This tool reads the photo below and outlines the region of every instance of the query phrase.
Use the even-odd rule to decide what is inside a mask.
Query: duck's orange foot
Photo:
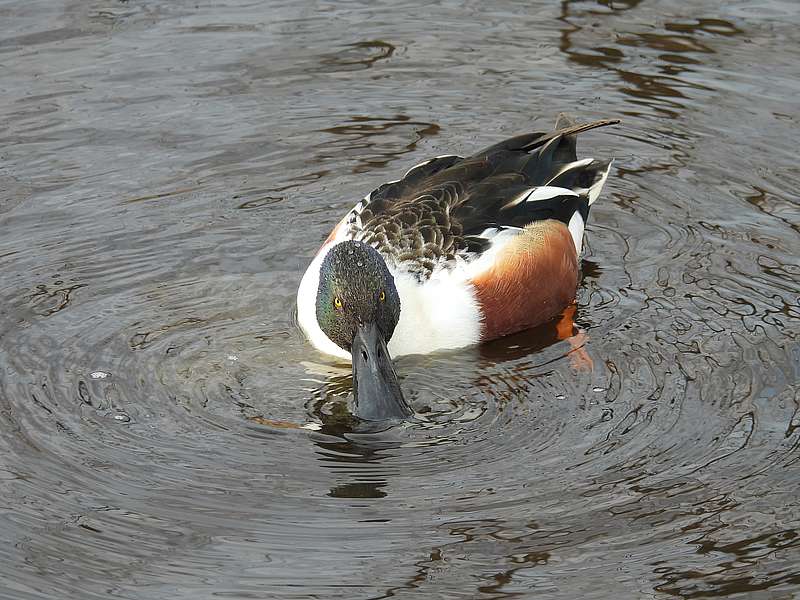
[[[572,349],[568,353],[570,364],[573,369],[578,372],[593,372],[593,362],[588,352],[585,347],[588,341],[588,336],[575,325],[574,318],[577,310],[577,306],[574,302],[564,309],[560,319],[556,325],[557,339],[568,341]]]
[[[567,339],[573,349],[568,354],[571,367],[578,372],[592,373],[593,369],[593,361],[586,349],[586,345],[588,341],[588,337],[582,330],[575,335]]]

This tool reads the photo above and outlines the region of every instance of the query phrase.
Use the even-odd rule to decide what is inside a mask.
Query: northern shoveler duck
[[[612,160],[576,159],[576,135],[584,131],[620,122],[612,119],[578,125],[561,114],[553,132],[522,134],[481,150],[468,158],[452,155],[438,156],[409,169],[401,179],[383,184],[355,205],[335,227],[305,272],[298,291],[298,322],[311,343],[320,351],[352,361],[355,414],[368,421],[407,417],[412,413],[401,392],[390,357],[470,346],[538,325],[551,319],[575,299],[584,229],[591,204],[598,198],[609,172]]]

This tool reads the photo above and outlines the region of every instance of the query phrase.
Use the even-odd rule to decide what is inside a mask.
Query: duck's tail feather
[[[483,149],[472,156],[478,157],[485,156],[501,150],[520,150],[529,152],[538,148],[559,137],[571,137],[570,145],[574,146],[574,136],[589,130],[620,123],[620,119],[605,119],[583,124],[577,124],[566,113],[561,113],[558,118],[555,130],[548,132],[534,132],[515,136]]]
[[[558,125],[566,122],[571,118],[562,112],[557,119],[557,129],[532,140],[528,143],[524,145],[521,149],[528,151],[532,150],[559,136],[575,136],[586,131],[601,127],[618,124],[622,121],[618,119],[605,119],[583,124],[572,124],[565,127],[558,127]]]
[[[577,124],[576,120],[566,113],[561,112],[556,120],[554,133],[559,132],[562,140],[559,145],[563,147],[562,156],[570,159],[565,161],[557,161],[564,165],[547,181],[546,185],[565,187],[588,197],[588,205],[593,204],[597,199],[608,176],[613,159],[605,160],[584,159],[579,161],[577,158],[576,147],[577,134],[594,128],[619,123],[620,119],[607,119],[581,125]]]
[[[571,197],[562,196],[559,201],[553,202],[553,215],[567,224],[574,241],[577,253],[581,254],[584,229],[588,219],[590,206],[598,199],[609,173],[613,159],[599,160],[589,158],[577,159],[576,140],[578,134],[594,128],[618,123],[618,120],[605,120],[584,124],[578,124],[569,116],[563,113],[558,116],[554,131],[529,142],[525,147],[530,156],[523,170],[533,185],[542,186],[540,190],[553,190],[553,194],[560,189],[566,194],[578,194]]]

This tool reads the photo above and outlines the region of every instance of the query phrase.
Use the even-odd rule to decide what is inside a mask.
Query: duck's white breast
[[[480,339],[480,313],[474,289],[464,274],[458,269],[436,271],[426,282],[420,282],[410,274],[390,268],[400,297],[401,309],[399,321],[388,347],[393,357],[411,354],[424,354],[439,350],[459,348],[477,344]],[[342,241],[335,239],[323,247],[306,270],[299,287],[297,297],[298,323],[312,345],[322,352],[350,361],[351,357],[349,353],[331,341],[319,326],[316,316],[316,296],[319,284],[320,267],[326,255],[334,245]]]
[[[480,339],[481,318],[474,288],[458,269],[435,271],[427,281],[423,282],[404,272],[396,272],[390,266],[401,301],[401,309],[399,321],[388,347],[390,354],[394,357],[410,354],[424,354],[439,350],[459,348],[477,344]]]

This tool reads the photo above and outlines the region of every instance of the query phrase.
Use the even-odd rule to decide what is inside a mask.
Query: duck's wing
[[[399,180],[382,185],[371,193],[352,210],[342,223],[347,229],[347,237],[371,244],[398,268],[425,280],[437,269],[478,258],[499,240],[537,221],[554,219],[570,225],[580,215],[580,236],[590,207],[599,194],[608,172],[611,160],[577,159],[575,139],[578,133],[619,122],[612,119],[577,125],[561,116],[554,131],[532,133],[514,137],[484,149],[468,158],[452,155],[436,157],[412,168]]]

